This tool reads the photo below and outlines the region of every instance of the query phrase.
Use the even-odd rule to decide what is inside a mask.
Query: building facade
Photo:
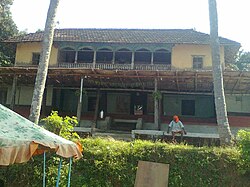
[[[55,31],[54,40],[50,58],[48,75],[43,105],[42,114],[47,115],[53,110],[57,110],[62,115],[73,115],[78,117],[81,126],[90,127],[94,121],[95,127],[105,130],[159,129],[165,129],[170,120],[172,115],[179,115],[189,131],[198,132],[202,131],[211,133],[216,131],[216,120],[213,94],[212,61],[209,35],[189,29],[185,30],[176,29],[164,30],[116,29],[60,29]],[[11,106],[22,115],[28,117],[33,92],[34,82],[41,52],[43,32],[38,32],[11,39],[7,42],[16,44],[16,57],[14,67],[0,68],[0,89],[1,103]],[[235,59],[233,59],[240,47],[240,43],[224,38],[220,38],[220,58],[224,73],[224,85],[230,125],[236,129],[250,127],[250,105],[249,80],[250,76],[249,72],[228,71],[225,67]]]

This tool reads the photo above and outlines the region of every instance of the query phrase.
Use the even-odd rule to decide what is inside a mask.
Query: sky
[[[127,1],[111,0],[60,0],[57,12],[56,23],[57,21],[56,28],[125,28],[148,29],[194,29],[200,32],[209,33],[209,23],[208,0],[125,0]],[[249,23],[250,13],[249,9],[250,5],[250,0],[217,0],[217,5],[219,25],[219,35],[226,38],[239,42],[242,46],[242,50],[246,51],[250,51],[250,25]],[[20,31],[34,32],[39,29],[43,30],[45,25],[46,17],[50,0],[15,0],[11,8],[13,19]]]

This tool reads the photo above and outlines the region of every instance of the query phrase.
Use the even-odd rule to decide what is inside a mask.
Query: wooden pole
[[[158,119],[159,124],[158,127],[160,131],[161,129],[161,121],[162,123],[161,117],[163,113],[163,111],[162,113],[163,109],[162,106],[163,108],[162,103],[163,98],[161,96],[160,99],[158,100],[159,106],[158,104],[159,108],[159,112],[158,117],[159,115],[159,121]]]
[[[97,94],[96,105],[94,117],[91,129],[91,133],[94,134],[95,133],[95,129],[97,124],[97,120],[99,109],[100,94],[100,90],[98,87],[97,92]]]
[[[76,51],[75,54],[75,58],[74,63],[77,63],[78,59],[78,51]]]
[[[115,51],[113,51],[112,64],[115,64]]]
[[[154,53],[152,51],[151,56],[151,65],[155,64],[154,63]]]
[[[154,121],[155,125],[159,128],[157,129],[160,130],[159,123],[159,102],[158,98],[155,97],[154,100]],[[157,78],[154,79],[155,85],[155,91],[154,89],[155,93],[157,93],[158,87],[158,83]]]
[[[14,110],[15,102],[16,89],[17,81],[17,75],[15,75],[14,74],[12,87],[11,94],[10,109]]]
[[[132,54],[131,65],[131,69],[134,69],[134,60],[135,52],[133,50]]]
[[[93,64],[93,68],[95,68],[96,64],[96,50],[94,51]]]
[[[83,85],[83,77],[81,77],[80,90],[79,99],[78,100],[77,115],[78,125],[80,125],[81,114],[82,108],[82,99]]]

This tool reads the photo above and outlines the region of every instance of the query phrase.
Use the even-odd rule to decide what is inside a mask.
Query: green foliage
[[[237,66],[238,70],[240,70],[249,71],[250,69],[250,52],[246,52],[242,50],[240,51],[239,52],[238,56],[236,60],[236,64],[235,65]]]
[[[8,66],[13,64],[15,55],[15,48],[13,45],[1,42],[17,34],[18,32],[17,28],[12,18],[10,10],[10,6],[12,5],[13,1],[11,0],[1,0],[0,5],[0,49],[0,66]]]
[[[73,131],[74,126],[77,126],[78,122],[76,117],[67,117],[69,116],[63,117],[59,116],[57,111],[52,111],[50,115],[40,121],[44,124],[44,128],[66,139],[71,140],[76,140],[80,138],[78,134],[74,132]]]
[[[241,168],[241,172],[244,174],[250,174],[250,131],[240,130],[237,135],[238,139],[238,146],[241,153],[241,164],[240,162]]]
[[[88,138],[81,141],[84,148],[84,158],[73,163],[71,179],[71,186],[79,187],[83,186],[90,187],[130,187],[134,186],[138,161],[142,160],[170,164],[169,182],[169,186],[197,187],[201,187],[219,186],[223,187],[232,186],[249,186],[250,175],[241,175],[240,170],[242,157],[240,152],[236,147],[226,148],[210,148],[204,147],[200,148],[186,145],[177,145],[158,142],[142,141],[139,140],[131,142],[116,141],[112,139]],[[11,166],[7,168],[0,168],[0,178],[7,182],[8,186],[41,186],[42,182],[42,157],[38,157],[31,161],[25,164]],[[47,169],[47,186],[55,186],[58,159],[50,155],[48,159]],[[67,162],[63,161],[63,165],[60,186],[66,186],[67,180]]]
[[[250,69],[250,52],[246,52],[242,50],[237,54],[237,56],[234,63],[230,63],[226,64],[226,68],[227,70],[238,71],[249,71]]]
[[[18,164],[11,165],[7,167],[0,167],[0,179],[1,179],[5,182],[5,186],[14,187],[18,186],[23,187],[38,187],[42,186],[43,181],[43,155],[38,155],[26,163]],[[46,186],[55,186],[57,178],[58,167],[59,163],[59,158],[54,155],[56,154],[52,153],[53,154],[47,153],[46,160]],[[64,159],[63,158],[62,164],[60,182],[60,186],[66,186],[68,178],[67,179],[68,169],[68,165],[69,161]]]
[[[152,94],[152,95],[155,100],[159,100],[162,99],[162,95],[160,91],[154,91]]]
[[[237,63],[246,63],[250,64],[250,52],[240,51],[237,59]]]
[[[134,185],[138,161],[140,160],[171,164],[170,165],[169,186],[245,186],[249,182],[248,178],[240,175],[238,171],[238,164],[240,161],[240,155],[236,148],[200,148],[184,145],[174,145],[157,142],[155,143],[147,141],[121,142],[112,140],[94,139],[84,139],[82,143],[84,147],[84,158],[75,163],[73,167],[72,181],[72,185],[77,186],[115,186],[128,187]]]
[[[4,53],[0,51],[0,66],[5,67],[12,66],[13,65],[10,60],[9,57],[7,57]]]

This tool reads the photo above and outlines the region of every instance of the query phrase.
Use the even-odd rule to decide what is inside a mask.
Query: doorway
[[[134,115],[144,115],[146,114],[147,102],[147,97],[146,93],[138,92],[134,92],[133,94],[132,92],[131,107],[131,114]]]

